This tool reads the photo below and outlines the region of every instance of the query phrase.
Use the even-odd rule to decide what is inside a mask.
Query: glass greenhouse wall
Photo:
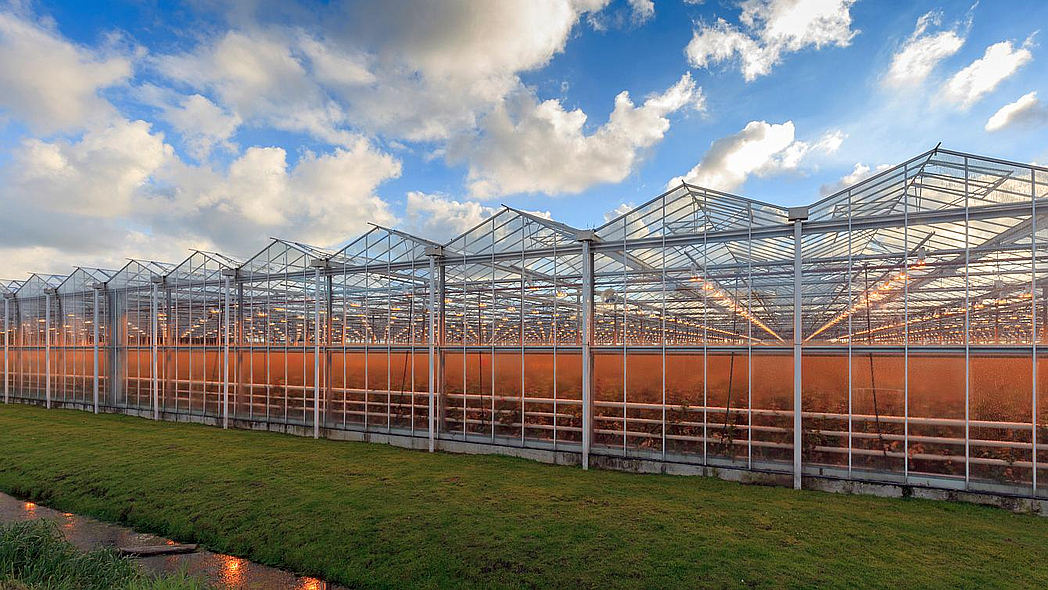
[[[329,436],[345,434],[418,446],[563,453],[584,464],[618,458],[792,475],[797,486],[802,475],[1048,498],[1048,170],[936,148],[807,207],[787,208],[684,184],[596,229],[580,229],[508,207],[445,245],[379,226],[335,252],[277,238],[248,260],[196,251],[178,265],[134,260],[118,271],[78,268],[67,276],[33,275],[23,281],[0,281],[4,302],[4,395],[6,400]]]

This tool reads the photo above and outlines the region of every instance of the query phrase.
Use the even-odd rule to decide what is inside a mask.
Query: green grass
[[[376,444],[338,442],[69,411],[13,405],[0,407],[0,490],[66,511],[85,514],[356,587],[434,587],[927,588],[1048,587],[1048,519],[966,504],[852,496],[729,483],[712,478],[642,475],[552,466],[505,457],[422,453]]]
[[[0,525],[0,590],[88,590],[103,589],[130,590],[204,590],[207,586],[201,581],[187,576],[183,573],[154,577],[143,574],[129,559],[121,557],[109,548],[86,552],[79,551],[63,537],[55,524],[38,520]]]

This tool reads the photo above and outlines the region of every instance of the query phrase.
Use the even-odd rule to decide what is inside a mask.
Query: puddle
[[[166,573],[185,569],[189,574],[206,579],[217,588],[243,590],[344,590],[343,588],[314,578],[302,576],[232,556],[201,550],[194,553],[146,557],[134,560],[147,572]],[[0,522],[5,523],[36,519],[44,519],[57,523],[69,541],[82,550],[91,550],[103,547],[135,547],[173,544],[171,540],[154,535],[136,532],[128,528],[69,513],[64,513],[30,502],[24,502],[5,494],[0,494]]]

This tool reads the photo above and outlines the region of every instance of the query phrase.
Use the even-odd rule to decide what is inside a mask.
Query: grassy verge
[[[81,552],[65,539],[54,524],[46,521],[29,521],[0,526],[0,590],[90,590],[97,589],[134,590],[204,590],[208,587],[203,582],[182,574],[154,577],[145,575],[128,559],[121,557],[111,550]]]
[[[429,454],[374,444],[337,442],[78,412],[12,405],[0,407],[0,490],[71,512],[86,514],[274,565],[360,587],[559,587],[869,588],[1048,587],[1048,518],[1013,514],[997,509],[932,501],[883,499],[734,484],[710,478],[651,476],[551,466],[506,457]]]

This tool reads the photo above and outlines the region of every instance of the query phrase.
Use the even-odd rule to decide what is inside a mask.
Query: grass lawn
[[[431,454],[375,444],[328,441],[72,411],[49,410],[15,404],[0,406],[0,490],[66,511],[88,515],[356,587],[445,587],[918,588],[1048,587],[1048,519],[971,505],[917,500],[895,500],[736,484],[711,478],[642,475],[552,466],[507,457]]]

